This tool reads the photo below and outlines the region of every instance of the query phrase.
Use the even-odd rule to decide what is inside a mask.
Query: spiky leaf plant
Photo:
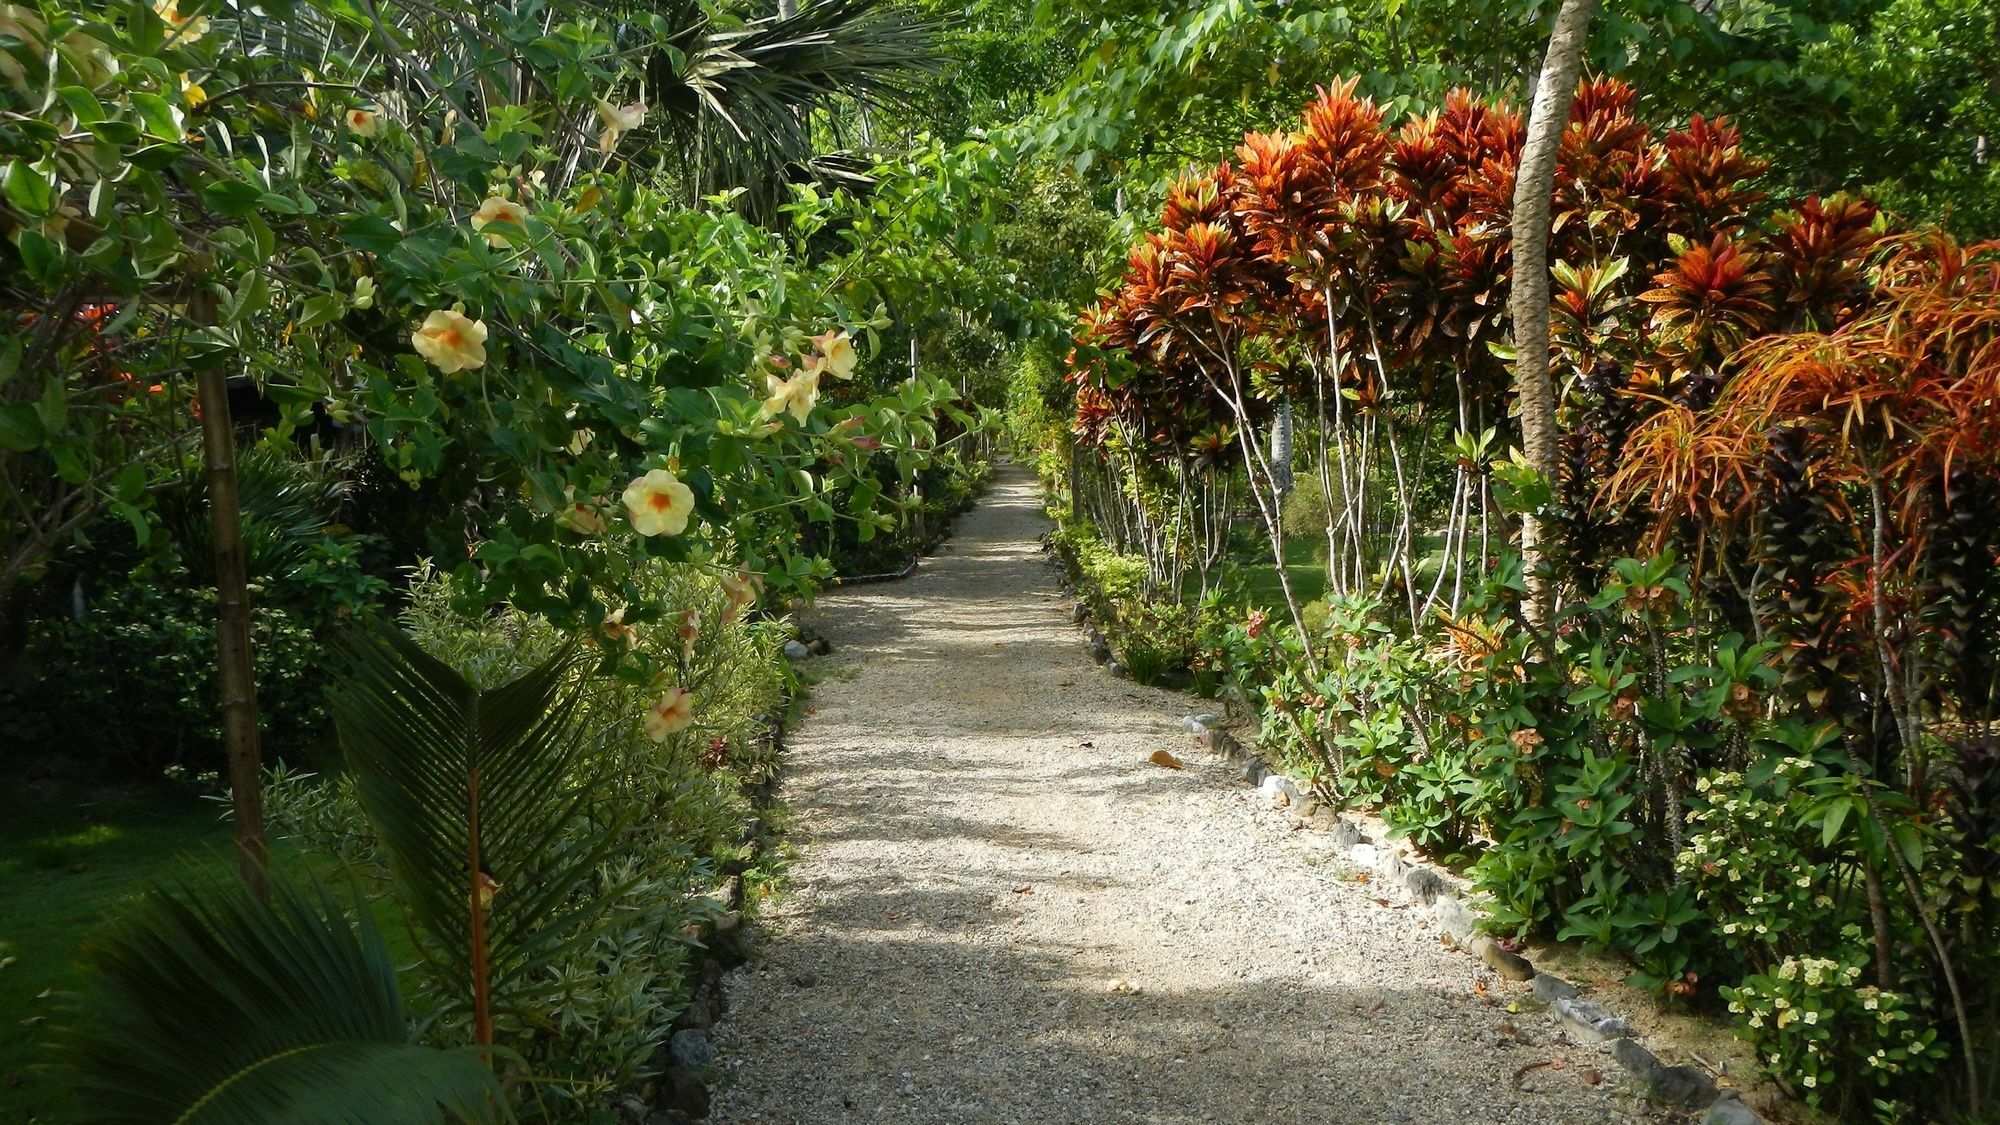
[[[310,892],[280,880],[265,903],[235,883],[196,891],[156,891],[112,926],[90,951],[99,985],[61,1044],[85,1119],[103,1125],[272,1125],[437,1125],[439,1121],[494,1122],[512,1119],[493,1071],[480,1051],[435,1049],[412,1041],[392,963],[365,904],[355,901],[351,912],[322,886]]]
[[[579,784],[572,768],[586,738],[575,717],[583,685],[571,647],[513,679],[483,691],[399,631],[385,629],[348,645],[349,681],[335,694],[334,718],[360,802],[388,854],[398,895],[448,1007],[470,1006],[477,1043],[493,1043],[495,1014],[522,1008],[536,995],[536,974],[589,934],[609,895],[591,882],[621,826],[599,814],[591,787]]]

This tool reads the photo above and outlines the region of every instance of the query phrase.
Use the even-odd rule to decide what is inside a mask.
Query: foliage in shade
[[[389,858],[401,904],[420,937],[419,947],[439,978],[447,1006],[471,1006],[484,1041],[494,1016],[533,992],[535,976],[589,936],[587,925],[611,896],[591,881],[622,825],[601,813],[599,797],[571,771],[585,740],[574,715],[583,689],[572,645],[508,682],[483,691],[397,630],[352,640],[347,649],[348,679],[334,697],[335,722],[360,803]],[[595,827],[579,839],[577,825]]]
[[[662,138],[681,166],[682,178],[696,197],[734,188],[746,189],[753,214],[771,217],[789,179],[865,181],[867,164],[848,155],[821,153],[815,146],[814,111],[837,98],[852,99],[866,110],[883,111],[915,98],[921,80],[940,68],[935,43],[936,26],[876,0],[832,0],[802,5],[791,18],[768,17],[731,26],[699,0],[662,0],[649,11],[658,40],[645,66],[645,86],[651,103],[665,116]]]
[[[188,1125],[436,1125],[441,1119],[480,1123],[511,1120],[492,1070],[480,1051],[436,1049],[412,1042],[393,965],[364,903],[345,908],[322,886],[311,893],[280,881],[266,904],[235,885],[197,891],[155,892],[109,930],[89,952],[100,985],[61,1043],[88,1121],[112,1125],[184,1122]]]

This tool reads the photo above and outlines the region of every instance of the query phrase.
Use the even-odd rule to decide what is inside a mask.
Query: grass
[[[1302,607],[1325,596],[1327,580],[1324,558],[1325,538],[1316,528],[1312,533],[1288,536],[1285,551],[1286,570],[1298,604]],[[1282,620],[1288,611],[1276,567],[1268,561],[1268,548],[1260,541],[1253,561],[1232,561],[1223,563],[1244,579],[1246,595],[1250,602]],[[1443,549],[1442,531],[1422,531],[1415,538],[1415,555],[1418,560],[1429,560],[1419,568],[1419,594],[1428,592],[1430,581],[1435,578],[1438,558]],[[1196,588],[1197,579],[1189,582],[1190,593]]]
[[[1288,536],[1285,545],[1285,570],[1297,602],[1301,607],[1324,596],[1327,576],[1321,553],[1325,546],[1324,535],[1315,534],[1307,536]],[[1282,617],[1288,612],[1277,566],[1261,560],[1253,565],[1241,566],[1240,571],[1246,582],[1246,593],[1252,603]]]
[[[1251,605],[1260,607],[1282,619],[1288,612],[1277,568],[1268,559],[1269,552],[1265,540],[1258,540],[1250,561],[1240,557],[1226,558],[1218,565],[1243,581],[1244,595]],[[1326,570],[1320,554],[1324,547],[1324,536],[1314,534],[1288,537],[1285,552],[1286,570],[1298,603],[1302,606],[1323,596],[1326,584]],[[1199,575],[1191,572],[1184,579],[1185,594],[1191,599],[1199,591]]]
[[[66,790],[0,797],[0,1121],[27,1123],[71,1122],[77,1119],[60,1076],[48,1069],[45,1045],[51,1025],[59,1024],[69,1000],[87,983],[81,949],[96,930],[149,889],[182,881],[198,885],[235,875],[229,829],[218,804],[167,788],[103,791]],[[279,872],[336,878],[334,862],[304,855],[280,843],[274,847],[274,865]],[[399,963],[408,964],[415,954],[391,903],[376,906],[386,942]]]

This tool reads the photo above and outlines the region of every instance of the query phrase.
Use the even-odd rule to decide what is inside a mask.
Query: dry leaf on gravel
[[[1171,769],[1182,769],[1184,765],[1182,760],[1170,752],[1164,749],[1158,749],[1147,760],[1152,764]]]
[[[1513,1083],[1516,1088],[1520,1088],[1523,1078],[1529,1073],[1537,1069],[1544,1068],[1561,1069],[1566,1065],[1564,1061],[1559,1059],[1552,1059],[1528,1064],[1517,1069],[1513,1075]]]

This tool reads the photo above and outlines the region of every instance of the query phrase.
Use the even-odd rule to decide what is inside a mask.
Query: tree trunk
[[[1557,396],[1549,364],[1550,277],[1548,257],[1552,198],[1560,138],[1567,122],[1598,0],[1564,0],[1555,21],[1536,87],[1517,176],[1512,217],[1512,284],[1510,308],[1515,346],[1515,391],[1526,457],[1536,469],[1553,481],[1558,471],[1556,408]],[[1537,623],[1546,620],[1552,609],[1553,592],[1539,577],[1543,531],[1536,513],[1523,514],[1522,551],[1531,593],[1527,616]]]
[[[1279,410],[1273,422],[1270,457],[1272,466],[1273,484],[1277,499],[1281,502],[1290,495],[1294,486],[1294,479],[1291,467],[1293,448],[1293,414],[1290,399],[1287,395],[1280,402]]]
[[[234,826],[234,839],[243,883],[260,899],[268,896],[266,865],[268,852],[261,810],[259,722],[250,631],[250,610],[233,430],[227,392],[227,371],[221,361],[204,359],[197,371],[197,398],[200,410],[218,606],[217,640],[220,699]],[[189,313],[196,324],[213,324],[215,313],[213,297],[201,292],[190,301]]]

